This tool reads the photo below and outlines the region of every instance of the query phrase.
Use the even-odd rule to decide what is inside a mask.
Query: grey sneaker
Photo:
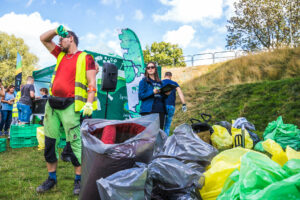
[[[53,179],[49,179],[51,178],[49,176],[48,179],[38,187],[36,188],[36,192],[41,193],[45,192],[53,188],[57,183],[57,181]]]
[[[73,194],[75,195],[79,195],[80,191],[80,182],[82,181],[78,180],[75,180],[74,183],[74,187]]]

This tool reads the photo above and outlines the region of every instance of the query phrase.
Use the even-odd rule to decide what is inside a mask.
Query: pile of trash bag
[[[100,199],[100,198],[97,188],[96,181],[101,178],[105,178],[119,171],[132,168],[135,164],[137,162],[149,163],[152,159],[154,150],[159,150],[162,146],[166,138],[166,134],[159,129],[159,116],[156,114],[153,115],[149,115],[139,118],[121,121],[117,120],[89,119],[84,121],[81,128],[82,142],[82,177],[80,199]],[[111,131],[116,135],[112,138],[108,138],[109,134],[106,131]],[[113,144],[106,144],[101,140],[109,141],[109,143],[113,142]],[[113,125],[116,129],[111,129]],[[109,127],[108,130],[104,127]]]
[[[152,160],[149,164],[137,163],[132,168],[120,171],[106,178],[104,177],[96,181],[101,199],[150,199],[200,199],[199,189],[204,185],[204,177],[202,173],[209,164],[218,151],[212,146],[204,142],[193,133],[191,126],[187,124],[184,124],[177,127],[174,131],[172,136],[168,137],[162,147],[155,149]]]
[[[224,184],[226,180],[232,172],[240,167],[240,163],[241,157],[245,154],[250,151],[249,149],[241,148],[242,147],[239,147],[235,148],[223,151],[213,158],[210,165],[203,175],[205,176],[205,183],[201,190],[200,191],[201,196],[203,200],[215,200],[217,197],[221,192]]]
[[[229,148],[235,147],[242,144],[236,144],[236,136],[238,135],[242,135],[242,128],[246,129],[245,130],[245,148],[250,149],[252,149],[254,145],[258,143],[260,140],[258,136],[253,132],[251,131],[255,131],[255,127],[252,123],[248,122],[246,118],[242,117],[233,120],[233,125],[232,125],[228,122],[224,121],[218,122],[212,127],[214,131],[212,135],[211,136],[212,143],[214,147],[220,150],[231,149]]]
[[[300,199],[300,193],[299,189],[300,183],[300,159],[293,159],[289,161],[282,167],[278,164],[274,162],[267,156],[263,154],[256,152],[247,152],[241,159],[240,171],[237,169],[233,171],[226,181],[221,193],[216,200],[226,200],[230,199],[234,200],[247,199],[284,199],[295,200]]]
[[[284,196],[288,194],[284,191],[278,190],[278,186],[282,187],[286,184],[287,189],[294,193],[298,189],[298,195],[291,195],[291,199],[295,199],[299,198],[300,193],[299,189],[300,183],[299,175],[300,171],[300,159],[299,154],[300,152],[292,151],[285,161],[282,168],[282,155],[276,155],[280,153],[275,143],[268,141],[264,145],[268,151],[273,152],[273,157],[276,157],[275,162],[266,155],[255,151],[239,147],[223,151],[214,158],[207,170],[204,174],[205,178],[205,184],[200,191],[201,196],[203,200],[224,199],[285,199]],[[277,193],[274,195],[270,193]]]

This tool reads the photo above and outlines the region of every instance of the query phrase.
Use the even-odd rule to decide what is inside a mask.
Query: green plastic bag
[[[270,122],[266,128],[264,134],[263,133],[264,140],[271,139],[275,141],[280,144],[283,149],[285,149],[288,145],[292,148],[297,151],[300,150],[300,131],[297,127],[296,125],[290,124],[284,124],[281,116],[279,116],[276,121]]]
[[[261,141],[259,142],[255,145],[254,150],[262,152],[265,152],[264,147],[263,149],[262,142],[264,141]]]
[[[260,153],[251,151],[247,153],[241,158],[241,162],[240,171],[236,170],[232,172],[232,173],[226,181],[223,188],[221,193],[217,199],[220,200],[234,199],[238,200],[239,199],[243,200],[250,199],[270,199],[274,200],[285,199],[293,200],[300,199],[300,192],[298,188],[300,188],[300,182],[299,163],[298,159],[293,159],[289,161],[282,167],[273,161],[265,155]]]
[[[284,170],[290,175],[294,175],[300,173],[300,159],[291,159],[293,160],[289,160],[283,167]]]

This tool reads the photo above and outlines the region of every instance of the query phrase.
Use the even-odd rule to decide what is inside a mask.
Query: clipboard
[[[177,85],[172,84],[168,84],[166,85],[160,89],[161,93],[165,93],[169,92],[178,87]]]

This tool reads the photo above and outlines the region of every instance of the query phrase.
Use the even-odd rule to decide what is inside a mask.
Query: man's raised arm
[[[50,30],[44,33],[40,36],[40,39],[43,44],[48,50],[50,52],[52,52],[54,49],[56,45],[52,40],[57,34],[56,31],[56,29],[51,29],[53,30]]]

